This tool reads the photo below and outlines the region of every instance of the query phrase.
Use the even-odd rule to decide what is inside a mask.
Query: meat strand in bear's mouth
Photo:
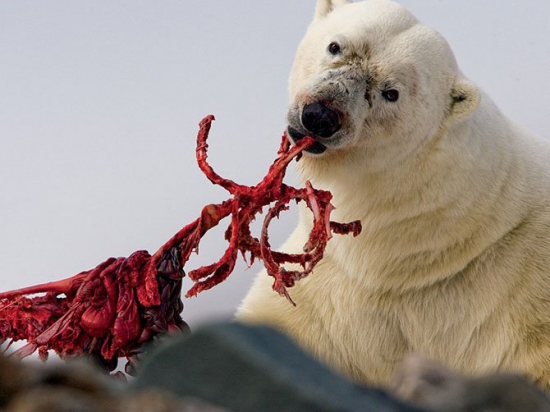
[[[303,151],[314,154],[320,154],[324,152],[327,148],[326,146],[321,143],[312,136],[316,140],[313,144]],[[290,126],[288,126],[288,134],[292,139],[296,143],[307,136]]]

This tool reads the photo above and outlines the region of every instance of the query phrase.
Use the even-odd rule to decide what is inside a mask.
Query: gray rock
[[[456,412],[550,412],[550,396],[518,374],[508,373],[497,373],[474,376],[461,375],[439,363],[418,355],[413,355],[404,360],[393,383],[391,390],[397,397],[428,409],[436,411]]]

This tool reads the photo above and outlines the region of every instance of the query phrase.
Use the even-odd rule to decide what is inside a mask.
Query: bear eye
[[[399,94],[398,90],[392,89],[387,89],[389,90],[385,90],[382,92],[382,96],[388,101],[391,102],[396,102],[399,98]]]
[[[330,54],[335,55],[339,54],[341,50],[341,47],[339,43],[335,42],[331,42],[328,47],[328,50]]]

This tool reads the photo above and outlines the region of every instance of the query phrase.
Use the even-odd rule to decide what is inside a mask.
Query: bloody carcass
[[[131,373],[136,360],[146,343],[153,342],[168,331],[183,331],[188,328],[181,316],[183,305],[181,298],[182,280],[185,275],[184,266],[193,252],[198,251],[199,243],[204,234],[226,217],[231,220],[224,234],[229,246],[217,262],[186,272],[195,285],[184,296],[193,296],[224,281],[234,269],[239,253],[252,262],[260,259],[274,280],[273,289],[293,303],[287,291],[298,280],[308,275],[322,258],[326,245],[333,233],[357,235],[361,229],[360,222],[338,223],[329,221],[332,209],[330,192],[314,189],[308,181],[304,188],[294,188],[283,183],[286,168],[291,160],[300,156],[303,149],[312,144],[314,140],[306,137],[293,146],[284,134],[276,159],[263,179],[256,186],[245,186],[219,176],[207,162],[208,136],[214,116],[208,116],[201,121],[197,141],[196,156],[199,167],[210,181],[225,188],[232,196],[220,204],[211,204],[204,207],[199,218],[184,227],[152,255],[145,251],[138,251],[125,258],[110,258],[97,266],[67,279],[7,292],[0,294],[0,339],[7,341],[27,340],[27,344],[14,352],[14,356],[25,357],[36,351],[44,358],[51,349],[62,357],[86,355],[97,359],[109,370],[115,369],[119,357],[128,357],[127,372]],[[291,201],[303,201],[313,213],[313,228],[302,253],[290,254],[272,251],[268,237],[268,227],[272,219],[288,208]],[[249,224],[267,207],[262,229],[259,237],[253,237]],[[298,264],[300,269],[285,269],[285,263]]]

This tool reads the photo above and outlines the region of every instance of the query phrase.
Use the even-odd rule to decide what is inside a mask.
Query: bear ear
[[[454,82],[450,95],[451,101],[449,111],[449,118],[456,120],[463,119],[472,113],[478,106],[481,98],[480,93],[476,85],[465,78],[457,77]]]
[[[315,20],[323,18],[335,9],[351,2],[351,0],[317,0],[315,12]]]

